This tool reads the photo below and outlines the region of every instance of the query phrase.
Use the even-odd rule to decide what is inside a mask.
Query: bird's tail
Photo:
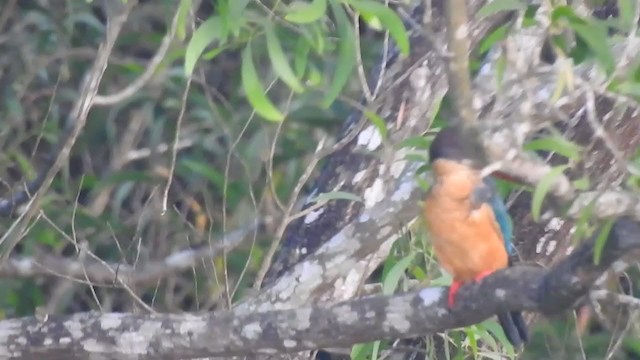
[[[521,312],[510,312],[498,314],[498,320],[507,338],[512,345],[517,348],[528,341],[528,332],[527,327]]]

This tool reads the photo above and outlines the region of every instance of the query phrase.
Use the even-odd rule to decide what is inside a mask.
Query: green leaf
[[[466,337],[468,342],[469,342],[468,346],[471,348],[474,359],[478,357],[478,352],[477,333],[478,331],[477,326],[470,326],[465,329]]]
[[[373,344],[371,355],[371,360],[377,360],[381,344],[381,341],[375,341]]]
[[[374,112],[367,110],[363,112],[364,114],[378,130],[383,140],[387,137],[388,131],[385,121]]]
[[[309,71],[307,77],[306,83],[311,86],[319,86],[322,82],[323,78],[323,74],[312,62],[309,67]]]
[[[426,137],[422,136],[414,136],[405,139],[398,144],[398,148],[409,147],[414,147],[420,149],[428,149],[433,139],[427,139]]]
[[[608,74],[612,73],[615,68],[615,59],[608,43],[607,29],[601,26],[596,26],[596,24],[586,24],[572,23],[571,26],[575,31],[596,55],[596,57]]]
[[[271,22],[266,22],[265,30],[267,43],[267,48],[270,59],[275,72],[294,92],[300,93],[304,91],[304,87],[294,73],[283,50],[274,28]]]
[[[611,219],[607,219],[605,223],[600,230],[595,242],[594,247],[594,264],[599,265],[604,247],[608,238],[611,229],[616,219],[612,218]]]
[[[216,168],[211,166],[211,164],[203,160],[197,160],[186,158],[180,161],[180,171],[184,166],[184,172],[197,175],[201,175],[205,177],[214,185],[220,190],[224,189],[224,175],[216,170]]]
[[[373,345],[372,343],[364,343],[362,344],[357,344],[353,345],[351,351],[350,356],[351,360],[367,360],[369,354],[371,354]]]
[[[630,81],[626,81],[619,84],[619,85],[615,87],[615,91],[619,92],[619,93],[635,97],[640,97],[640,84],[635,82]]]
[[[367,24],[367,26],[374,30],[379,31],[385,30],[384,29],[384,27],[380,21],[379,18],[372,14],[368,13],[360,13],[360,16],[363,21]]]
[[[321,203],[327,202],[331,200],[348,200],[353,201],[362,202],[362,199],[358,196],[354,194],[348,192],[338,191],[331,192],[323,193],[317,195],[312,201],[314,202]]]
[[[355,66],[355,53],[354,40],[355,38],[352,27],[343,8],[339,5],[331,1],[331,7],[336,20],[338,33],[338,57],[332,83],[325,97],[322,101],[322,107],[329,108],[339,95],[346,84]]]
[[[504,331],[497,321],[493,319],[488,319],[481,323],[481,324],[485,329],[495,337],[502,346],[506,348],[508,353],[513,353],[513,348],[506,337]],[[484,339],[485,341],[489,341],[489,339]],[[493,339],[492,342],[496,342]]]
[[[549,173],[542,178],[535,188],[534,193],[532,199],[532,214],[534,221],[538,221],[540,217],[541,210],[543,201],[551,186],[557,177],[559,177],[568,166],[566,165],[562,165],[553,168]]]
[[[552,151],[572,160],[578,160],[580,157],[580,152],[582,151],[582,147],[577,144],[566,139],[562,136],[558,134],[554,134],[549,136],[533,140],[525,145],[523,149],[532,151],[541,150]]]
[[[186,39],[186,20],[189,13],[192,7],[192,0],[180,0],[180,4],[178,10],[178,16],[176,30],[177,37],[181,40]]]
[[[478,47],[478,51],[483,54],[490,50],[496,43],[502,40],[507,38],[508,35],[509,25],[506,24],[499,27],[492,32],[481,41]]]
[[[367,0],[343,0],[362,14],[372,15],[378,18],[381,23],[389,32],[389,33],[396,43],[401,52],[404,56],[408,56],[410,49],[408,34],[401,19],[393,10],[379,2]]]
[[[589,178],[585,176],[585,177],[580,178],[573,181],[573,185],[576,190],[585,191],[589,189],[590,185]]]
[[[232,19],[236,19],[242,17],[243,14],[242,14],[245,9],[250,2],[252,0],[229,0],[229,15]]]
[[[311,47],[308,41],[305,37],[301,36],[297,38],[294,54],[294,68],[295,74],[298,78],[302,78],[304,75],[308,64],[309,52]]]
[[[285,15],[285,20],[296,23],[304,24],[305,23],[310,23],[318,20],[325,15],[327,6],[327,0],[314,0],[310,3],[301,1],[294,1],[289,6],[287,15]]]
[[[326,34],[321,25],[317,24],[310,25],[312,32],[311,40],[313,41],[314,49],[319,55],[323,55],[327,47],[326,44]]]
[[[551,19],[554,24],[558,23],[560,19],[566,19],[570,28],[574,30],[576,34],[579,38],[592,52],[609,75],[615,68],[615,60],[608,41],[608,28],[600,21],[592,21],[588,22],[576,14],[573,8],[569,6],[558,6],[553,11],[551,15]]]
[[[197,61],[203,52],[205,48],[215,40],[220,38],[222,31],[222,23],[219,17],[213,16],[204,22],[194,33],[187,46],[185,57],[185,76],[191,76]]]
[[[241,75],[243,88],[246,94],[248,100],[258,114],[270,121],[281,121],[284,119],[284,115],[279,111],[266,95],[266,92],[261,83],[254,65],[251,45],[250,41],[243,52],[242,58]]]
[[[637,0],[618,0],[618,4],[620,17],[619,21],[622,28],[625,29],[630,29],[633,24],[635,11],[635,7],[638,6]]]
[[[525,2],[518,0],[493,0],[482,7],[478,10],[477,15],[480,19],[503,11],[524,10],[527,8],[527,4]]]
[[[417,280],[421,282],[427,279],[427,275],[426,273],[421,267],[417,266],[413,266],[410,270],[411,275]]]
[[[401,278],[414,259],[416,254],[417,253],[413,252],[403,258],[393,265],[386,275],[383,281],[383,295],[389,295],[394,293],[399,283]]]

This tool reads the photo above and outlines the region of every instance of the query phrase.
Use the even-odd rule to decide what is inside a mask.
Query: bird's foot
[[[458,281],[453,281],[450,287],[448,297],[448,306],[450,309],[454,307],[455,303],[455,297],[458,291],[462,284],[462,282]]]
[[[489,275],[492,274],[492,271],[487,270],[485,271],[484,271],[474,277],[475,282],[479,282],[484,278]]]

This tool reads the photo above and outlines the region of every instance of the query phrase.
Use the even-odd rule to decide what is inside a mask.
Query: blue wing
[[[512,243],[513,231],[513,225],[507,210],[506,206],[497,191],[494,180],[487,176],[484,180],[485,184],[492,189],[491,204],[494,214],[499,225],[504,239],[506,249],[509,254],[514,254],[515,249]]]
[[[513,231],[513,226],[505,205],[503,201],[500,197],[495,186],[495,181],[490,177],[485,177],[483,181],[483,186],[479,186],[474,192],[473,197],[474,202],[479,205],[482,203],[490,203],[499,226],[505,243],[505,247],[510,255],[514,254],[515,249],[512,243]]]

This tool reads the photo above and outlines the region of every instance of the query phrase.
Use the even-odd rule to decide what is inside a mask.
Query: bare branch
[[[169,29],[163,38],[161,43],[155,54],[146,67],[146,70],[136,80],[120,91],[110,95],[96,95],[94,101],[94,105],[104,105],[106,106],[113,105],[126,100],[132,97],[139,91],[149,82],[164,59],[170,47],[171,43],[174,38],[177,28],[180,12],[176,10]],[[193,6],[193,8],[197,8],[199,2],[196,2]]]
[[[255,230],[252,226],[229,233],[219,242],[206,244],[198,248],[181,250],[170,255],[163,259],[146,263],[140,266],[118,263],[110,263],[101,260],[94,256],[82,261],[48,255],[36,257],[11,257],[0,268],[0,277],[16,279],[21,277],[58,276],[84,282],[88,282],[94,286],[123,286],[156,284],[157,280],[184,270],[190,269],[204,259],[209,259],[232,250],[242,243],[247,236]]]

